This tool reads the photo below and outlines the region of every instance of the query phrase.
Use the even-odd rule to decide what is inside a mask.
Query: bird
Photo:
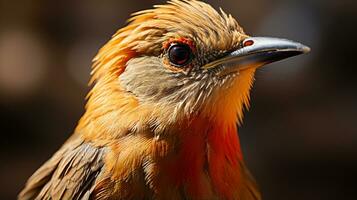
[[[255,180],[249,171],[243,157],[238,134],[238,127],[242,124],[243,114],[250,106],[250,91],[252,87],[256,70],[270,63],[309,52],[310,48],[298,42],[278,38],[249,36],[232,16],[221,9],[216,9],[207,3],[197,0],[172,0],[167,2],[133,14],[125,27],[118,30],[100,50],[93,60],[90,84],[92,88],[88,94],[84,113],[73,133],[58,151],[31,176],[18,196],[19,200],[36,199],[93,199],[97,200],[112,199],[216,199],[239,200],[261,200],[262,196]]]

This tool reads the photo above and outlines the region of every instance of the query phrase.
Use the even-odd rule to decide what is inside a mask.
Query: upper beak
[[[270,63],[294,56],[310,52],[310,48],[302,44],[288,40],[284,39],[264,37],[251,37],[246,39],[241,43],[240,48],[230,53],[226,56],[222,58],[212,62],[208,64],[203,67],[205,69],[215,69],[219,68],[220,73],[226,74],[243,70],[244,69],[253,67],[257,68]]]

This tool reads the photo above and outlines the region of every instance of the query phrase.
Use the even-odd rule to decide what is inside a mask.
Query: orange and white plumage
[[[81,119],[73,135],[28,181],[25,188],[19,195],[19,199],[218,199],[257,200],[261,198],[254,181],[244,163],[239,141],[236,124],[242,121],[244,107],[249,107],[249,92],[253,83],[255,70],[258,66],[235,70],[226,70],[227,65],[218,65],[213,68],[204,66],[228,56],[233,52],[243,48],[242,43],[248,37],[233,17],[222,11],[218,12],[209,5],[200,1],[192,0],[171,0],[167,4],[155,6],[151,9],[135,13],[127,26],[119,30],[99,52],[94,61],[91,83],[93,87],[89,93],[85,113]],[[246,44],[253,45],[252,40]],[[259,66],[269,62],[263,61]]]

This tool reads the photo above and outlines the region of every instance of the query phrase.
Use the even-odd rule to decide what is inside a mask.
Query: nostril
[[[245,42],[244,40],[243,47],[251,46],[255,43],[254,42],[253,40],[246,40]]]

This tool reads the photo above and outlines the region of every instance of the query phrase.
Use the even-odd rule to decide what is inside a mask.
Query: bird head
[[[90,127],[96,118],[96,129],[105,127],[106,131],[110,131],[129,128],[133,129],[154,128],[156,132],[162,132],[169,126],[173,124],[179,124],[196,117],[223,124],[228,123],[235,124],[241,120],[244,107],[249,107],[249,92],[253,82],[256,69],[266,64],[309,51],[308,47],[298,43],[281,39],[248,36],[234,18],[221,10],[217,11],[209,5],[201,1],[189,0],[173,0],[164,5],[158,5],[151,9],[135,13],[125,28],[120,29],[95,57],[92,80],[94,86],[90,92],[86,116],[81,120]]]

